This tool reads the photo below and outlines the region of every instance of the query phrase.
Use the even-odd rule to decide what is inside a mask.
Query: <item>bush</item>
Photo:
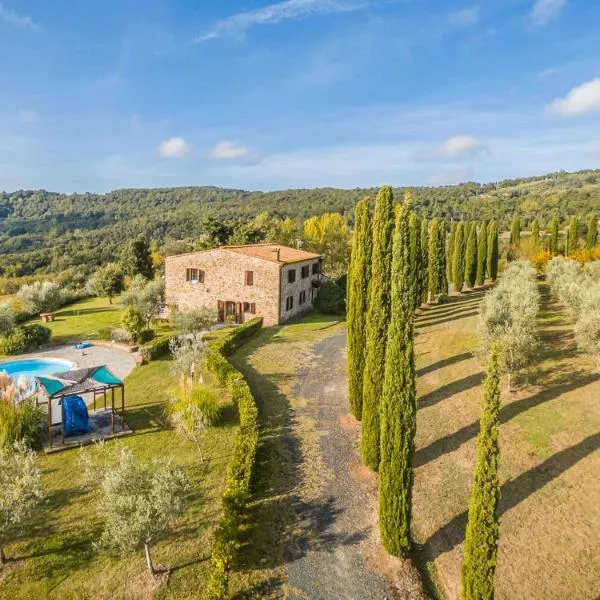
[[[31,324],[29,325],[23,325],[16,328],[8,335],[0,340],[0,353],[8,355],[15,355],[24,353],[37,348],[41,345],[49,342],[51,338],[51,329],[38,324]]]
[[[153,340],[155,336],[155,334],[154,330],[150,329],[145,329],[140,332],[138,341],[143,344],[149,342]]]
[[[318,295],[314,301],[314,307],[319,311],[325,314],[340,315],[345,314],[346,308],[346,304],[345,289],[343,288],[335,282],[327,280],[322,283],[319,289]]]
[[[9,303],[4,303],[0,305],[0,336],[5,336],[11,333],[14,328],[16,322],[16,318],[15,313],[13,309]]]
[[[148,344],[141,348],[141,354],[144,361],[148,362],[152,360],[156,360],[170,353],[170,348],[171,340],[177,336],[171,335],[156,338]]]
[[[61,289],[58,283],[49,281],[37,281],[27,285],[22,286],[17,294],[17,298],[23,303],[25,311],[31,315],[46,312],[52,312],[61,306],[64,299],[61,295]]]
[[[213,324],[217,322],[218,317],[217,312],[208,308],[205,308],[192,311],[186,312],[173,311],[170,318],[175,329],[185,333],[191,333],[209,329]]]
[[[121,323],[122,327],[128,332],[135,341],[138,340],[145,325],[145,321],[139,309],[132,305],[129,305],[122,316]]]
[[[211,570],[206,591],[204,596],[205,600],[214,600],[226,598],[228,593],[228,572],[234,562],[238,547],[243,514],[249,497],[251,480],[258,443],[258,409],[249,387],[242,375],[225,358],[262,327],[262,319],[255,319],[216,338],[210,344],[206,365],[231,392],[239,413],[240,425],[235,441],[232,458],[228,468],[226,486],[222,496],[223,512],[216,532],[211,554]]]
[[[104,340],[109,341],[113,339],[112,336],[113,331],[111,327],[106,327],[98,330],[97,337],[100,340]]]
[[[125,329],[121,328],[112,328],[110,335],[110,339],[115,342],[119,343],[130,344],[133,340],[132,334]]]
[[[0,449],[7,449],[13,446],[15,442],[22,441],[29,447],[37,446],[39,441],[39,431],[44,418],[42,411],[31,403],[26,401],[14,405],[12,401],[0,399]]]

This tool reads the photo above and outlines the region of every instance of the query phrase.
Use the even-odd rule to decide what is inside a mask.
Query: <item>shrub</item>
[[[13,309],[9,303],[4,303],[0,305],[0,336],[5,336],[9,334],[14,329],[16,321],[15,313]]]
[[[145,325],[144,319],[139,309],[132,305],[129,305],[122,316],[121,323],[122,327],[130,334],[133,340],[137,341]]]
[[[63,299],[61,296],[61,289],[58,283],[49,281],[37,281],[27,285],[22,286],[17,294],[17,298],[22,301],[25,311],[32,315],[44,312],[52,312],[61,306]]]
[[[155,336],[155,334],[154,330],[150,329],[145,329],[140,332],[138,341],[143,344],[149,342],[153,340]]]
[[[106,328],[100,328],[97,333],[97,338],[100,340],[105,340],[109,341],[113,339],[112,337],[113,329],[109,327],[104,327]]]
[[[221,408],[218,396],[212,387],[201,384],[195,384],[190,388],[184,380],[176,395],[172,397],[167,408],[167,415],[175,430],[181,435],[195,444],[202,460],[201,440],[205,430],[218,424],[221,419]]]
[[[193,311],[185,312],[174,311],[171,315],[171,321],[175,329],[184,333],[191,333],[209,329],[213,324],[217,322],[218,316],[216,311],[208,308],[204,308]]]
[[[241,374],[227,361],[226,357],[262,327],[262,319],[255,319],[223,335],[219,336],[211,342],[206,362],[207,366],[217,377],[220,382],[228,387],[239,412],[240,424],[235,440],[232,459],[228,467],[226,486],[222,496],[223,512],[216,533],[211,555],[211,570],[206,591],[204,596],[205,600],[214,600],[226,598],[228,593],[228,572],[234,562],[239,543],[239,538],[243,514],[249,497],[251,480],[258,443],[258,409],[248,385]]]
[[[175,336],[171,335],[156,338],[149,344],[142,348],[142,355],[145,361],[155,360],[169,353],[171,341]]]
[[[133,337],[131,333],[125,329],[121,328],[112,328],[109,339],[118,343],[122,343],[129,344],[133,341]]]
[[[36,349],[41,345],[49,342],[51,338],[51,329],[38,324],[21,325],[16,328],[8,335],[0,340],[0,353],[11,355],[21,354],[28,351]]]
[[[330,280],[325,280],[321,285],[319,289],[318,294],[313,304],[316,309],[325,314],[340,315],[344,315],[346,311],[346,305],[345,288]]]
[[[36,455],[22,443],[16,443],[12,448],[0,448],[0,571],[4,565],[4,545],[16,533],[21,529],[28,518],[33,515],[36,507],[43,499],[41,484],[41,474],[36,465]]]
[[[26,401],[15,404],[11,401],[4,399],[0,399],[0,449],[12,447],[15,442],[22,442],[29,447],[34,447],[38,445],[39,439],[39,430],[44,418],[42,411],[30,402]]]

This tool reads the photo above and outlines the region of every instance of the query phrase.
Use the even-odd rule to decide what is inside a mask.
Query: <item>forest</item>
[[[104,194],[59,194],[42,190],[6,192],[0,193],[0,276],[11,277],[63,272],[69,269],[87,269],[91,272],[104,263],[115,260],[125,242],[142,233],[157,246],[172,240],[184,240],[196,248],[208,217],[233,226],[244,223],[265,212],[271,217],[303,221],[315,215],[334,212],[344,215],[350,226],[354,226],[354,205],[365,195],[376,196],[376,188],[347,190],[328,188],[257,192],[211,187],[188,187],[167,189],[123,189]],[[501,230],[507,228],[514,214],[519,214],[525,227],[535,216],[546,230],[554,213],[558,214],[562,226],[566,226],[569,217],[600,213],[600,170],[574,173],[558,172],[542,176],[481,184],[472,182],[451,186],[410,188],[413,209],[420,217],[471,220],[496,219]],[[394,194],[402,198],[408,188],[393,188]]]

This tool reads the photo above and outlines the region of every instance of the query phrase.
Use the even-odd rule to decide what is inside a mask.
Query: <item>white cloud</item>
[[[472,136],[468,135],[456,135],[445,140],[439,150],[440,153],[445,156],[451,158],[465,158],[472,157],[478,154],[489,152],[489,148]]]
[[[1,1],[0,3],[0,19],[9,24],[14,26],[36,30],[40,29],[39,25],[33,21],[31,17],[26,15],[22,15],[8,8],[7,9]]]
[[[600,112],[600,78],[592,80],[574,88],[563,98],[556,99],[549,107],[550,112],[556,113],[565,116],[576,116],[594,112]]]
[[[19,123],[28,124],[34,123],[38,121],[39,117],[38,113],[34,110],[28,109],[19,109],[17,117]]]
[[[452,15],[450,20],[453,25],[460,27],[465,27],[474,25],[479,22],[479,7],[472,7],[460,10]]]
[[[284,1],[268,5],[254,10],[238,13],[215,23],[203,34],[197,38],[196,43],[226,36],[240,36],[253,27],[259,25],[277,24],[283,21],[318,14],[336,13],[357,10],[366,4],[347,0],[284,0]]]
[[[181,137],[173,137],[163,141],[159,146],[158,152],[161,157],[166,158],[181,158],[190,152],[190,145]]]
[[[543,27],[553,20],[557,19],[560,15],[566,4],[566,0],[537,0],[530,14],[530,17],[534,25]]]
[[[247,164],[248,165],[255,165],[261,162],[261,158],[257,155],[253,153],[247,148],[236,142],[228,140],[223,140],[215,145],[209,152],[209,157],[221,161],[229,161]]]

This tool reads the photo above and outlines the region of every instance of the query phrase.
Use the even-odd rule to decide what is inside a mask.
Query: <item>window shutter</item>
[[[256,314],[256,305],[255,303],[251,303],[250,306],[250,313],[252,314]]]
[[[188,269],[190,268],[186,269],[186,282],[189,282],[190,280],[190,269]]]

